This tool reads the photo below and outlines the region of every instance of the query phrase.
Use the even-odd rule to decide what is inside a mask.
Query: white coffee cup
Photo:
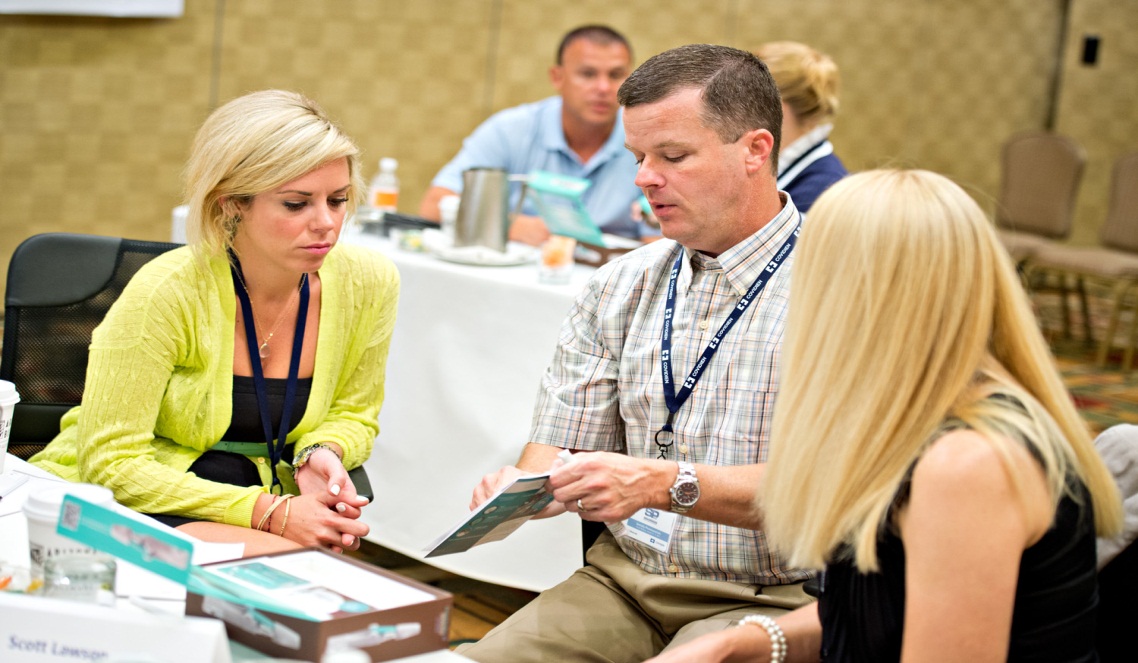
[[[14,384],[8,381],[0,380],[0,475],[4,470],[4,461],[7,450],[15,404],[21,400]]]
[[[57,526],[63,500],[66,495],[72,495],[97,505],[106,506],[114,503],[112,491],[105,487],[92,484],[67,483],[34,492],[27,497],[23,508],[28,524],[28,536],[32,575],[36,577],[42,577],[45,559],[64,555],[85,554],[95,554],[94,550],[69,537],[57,533]]]

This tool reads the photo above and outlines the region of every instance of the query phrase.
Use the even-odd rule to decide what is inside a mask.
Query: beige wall
[[[1138,150],[1138,37],[1138,2],[1120,2],[1116,0],[1073,0],[1070,31],[1067,38],[1062,87],[1058,105],[1057,130],[1074,138],[1086,149],[1088,157],[1087,168],[1079,195],[1076,222],[1071,242],[1081,244],[1094,244],[1106,213],[1111,171],[1114,160],[1125,153]],[[1092,68],[1080,63],[1083,36],[1095,33],[1102,38],[1098,64]]]
[[[168,238],[170,208],[180,201],[179,175],[193,132],[216,103],[255,89],[281,87],[299,90],[319,100],[365,150],[369,176],[381,156],[398,157],[403,185],[402,211],[412,212],[435,171],[453,154],[466,134],[490,112],[550,94],[546,73],[558,39],[567,29],[586,22],[607,22],[631,37],[638,59],[680,44],[706,40],[750,49],[770,39],[802,39],[832,54],[843,71],[842,109],[833,141],[851,169],[897,164],[932,168],[956,177],[988,205],[998,186],[998,149],[1008,134],[1044,125],[1061,19],[1060,0],[794,0],[462,0],[187,0],[184,17],[172,20],[0,16],[0,256],[8,256],[19,241],[37,231],[64,230],[156,239]],[[1138,76],[1137,3],[1108,0],[1074,0],[1057,126],[1086,146],[1090,160],[1079,203],[1075,241],[1093,243],[1103,212],[1111,160],[1124,151],[1138,148]],[[1103,36],[1101,65],[1089,69],[1076,63],[1084,31]]]

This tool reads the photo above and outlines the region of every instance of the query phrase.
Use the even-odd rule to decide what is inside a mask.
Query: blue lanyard
[[[277,474],[277,467],[283,457],[287,435],[290,429],[291,411],[295,397],[309,301],[309,284],[305,274],[301,279],[299,303],[291,356],[279,429],[275,446],[268,401],[267,387],[260,361],[254,318],[250,298],[244,287],[244,277],[237,257],[231,252],[231,267],[235,291],[242,308],[245,329],[254,380],[256,397],[271,462],[270,471],[272,478],[270,492],[278,488],[283,493],[283,488]]]
[[[779,249],[771,260],[759,274],[747,292],[733,309],[704,350],[699,359],[677,393],[674,383],[671,363],[672,333],[672,322],[675,309],[678,276],[682,267],[685,251],[681,248],[670,273],[667,291],[661,340],[661,365],[664,397],[669,414],[664,425],[654,436],[654,441],[658,448],[658,458],[666,460],[673,441],[673,422],[676,413],[686,401],[712,358],[716,353],[723,339],[758,296],[792,251],[802,227],[800,222],[791,235]]]

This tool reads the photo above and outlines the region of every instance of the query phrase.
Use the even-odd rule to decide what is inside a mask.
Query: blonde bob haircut
[[[819,569],[837,554],[851,554],[860,571],[878,569],[876,546],[903,482],[926,447],[950,425],[970,427],[988,439],[1005,463],[1019,495],[1025,477],[1016,473],[1009,444],[1030,444],[1042,465],[1054,504],[1070,489],[1066,478],[1077,475],[1089,489],[1098,533],[1109,534],[1121,526],[1121,503],[1115,483],[1094,449],[1090,436],[1062,383],[1012,263],[980,208],[962,189],[944,177],[927,171],[879,170],[850,176],[833,185],[813,206],[798,245],[769,463],[759,498],[768,535],[795,566]]]
[[[248,94],[230,101],[217,109],[209,116],[196,135],[184,176],[188,208],[187,235],[190,244],[198,251],[207,255],[221,255],[230,247],[242,206],[259,194],[273,190],[334,160],[347,158],[351,182],[346,209],[350,217],[362,200],[364,189],[357,146],[333,123],[315,102],[297,93],[279,90],[266,90]]]
[[[821,123],[831,121],[838,111],[839,72],[837,66],[830,57],[804,44],[791,41],[778,41],[761,45],[755,53],[767,66],[778,87],[782,99],[798,121],[804,128],[809,129]]]

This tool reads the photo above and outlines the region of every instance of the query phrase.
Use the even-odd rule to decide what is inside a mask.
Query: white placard
[[[0,0],[0,13],[15,14],[91,15],[95,16],[170,18],[183,16],[183,0]]]
[[[182,663],[232,663],[224,623],[214,619],[147,614],[125,611],[94,605],[33,596],[0,592],[0,659],[6,663],[40,663],[63,660],[69,663],[123,660],[166,661]]]

